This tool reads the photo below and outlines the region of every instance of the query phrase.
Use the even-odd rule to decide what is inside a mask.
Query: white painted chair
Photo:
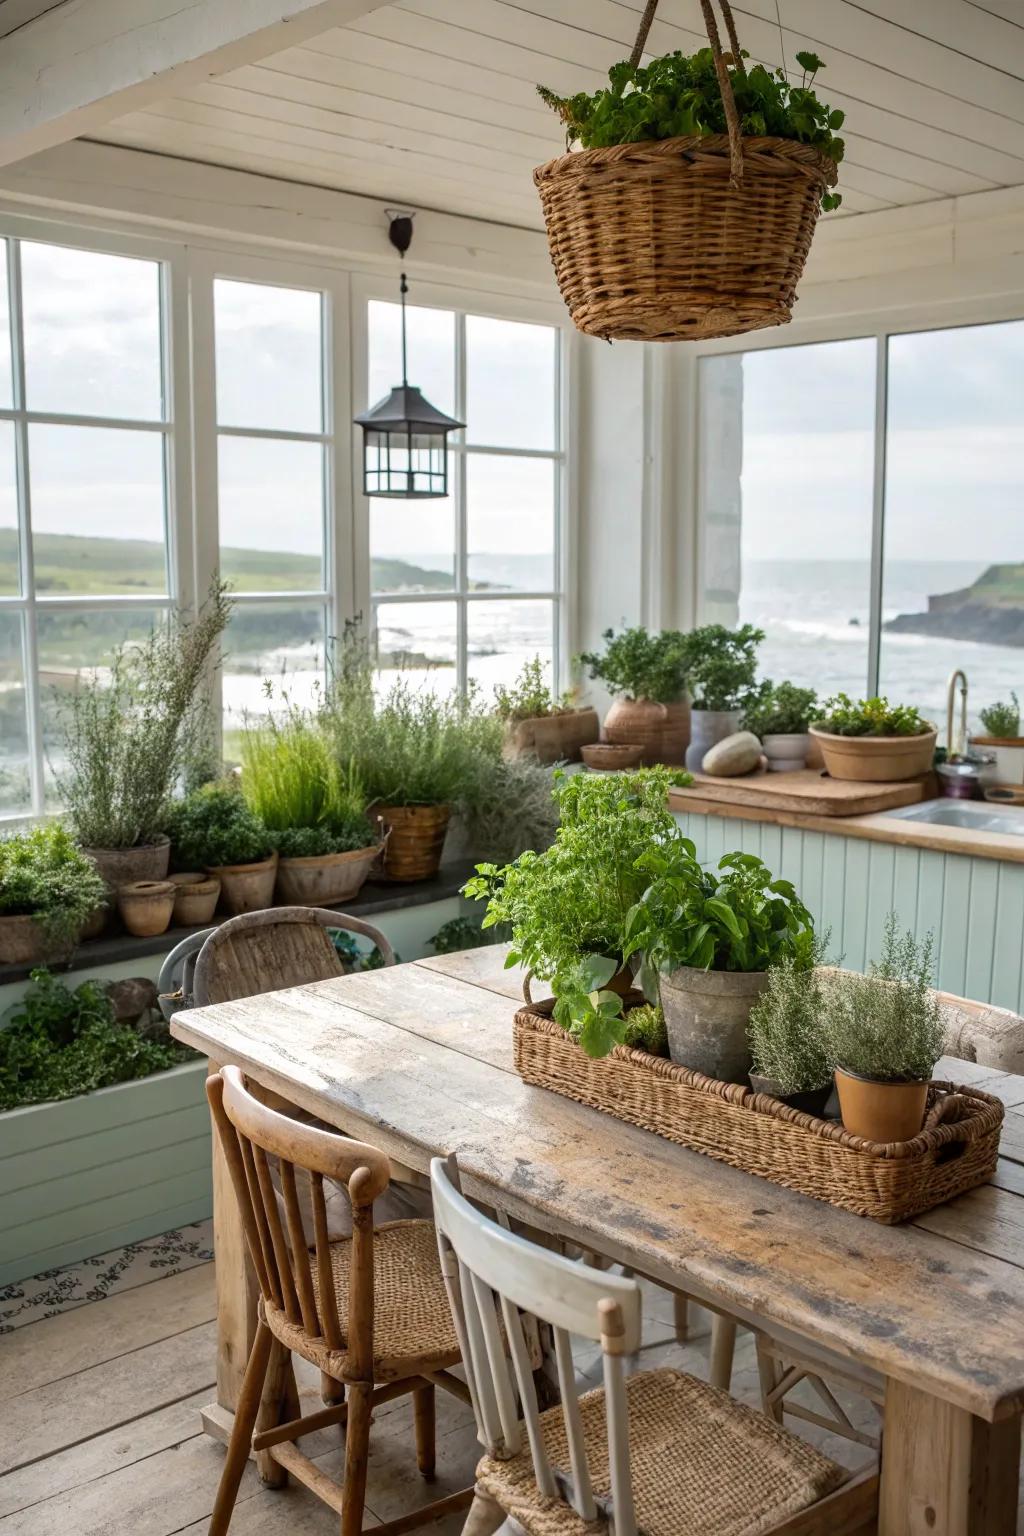
[[[582,1536],[593,1523],[624,1536],[733,1536],[756,1529],[765,1536],[868,1535],[877,1520],[877,1476],[870,1472],[851,1480],[844,1470],[767,1417],[694,1377],[669,1369],[626,1373],[626,1360],[641,1344],[641,1292],[636,1280],[592,1269],[532,1244],[483,1215],[460,1194],[454,1160],[433,1160],[431,1178],[440,1257],[484,1455],[477,1469],[475,1497],[464,1535]],[[552,1329],[561,1405],[539,1413],[520,1312],[539,1318]],[[571,1335],[602,1345],[604,1386],[578,1395],[571,1350]]]

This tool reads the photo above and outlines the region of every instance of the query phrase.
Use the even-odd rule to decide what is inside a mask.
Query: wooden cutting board
[[[868,783],[838,780],[824,776],[821,769],[810,768],[791,772],[771,773],[761,770],[741,777],[725,778],[696,773],[692,787],[673,791],[675,808],[684,811],[690,798],[695,811],[701,808],[698,802],[733,805],[821,816],[839,817],[869,814],[917,803],[926,797],[929,781],[928,776],[907,781]]]

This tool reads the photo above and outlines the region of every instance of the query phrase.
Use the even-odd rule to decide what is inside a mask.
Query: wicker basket
[[[931,1084],[926,1129],[911,1141],[883,1146],[851,1135],[837,1124],[813,1117],[740,1085],[718,1082],[646,1052],[619,1046],[603,1059],[592,1059],[550,1018],[551,1003],[520,1008],[515,1017],[514,1050],[516,1068],[523,1079],[652,1131],[672,1141],[798,1192],[886,1224],[900,1223],[987,1181],[995,1169],[1004,1110],[1000,1101],[976,1089],[939,1082]]]
[[[435,877],[439,871],[451,811],[448,805],[419,805],[401,806],[379,805],[374,807],[374,814],[382,823],[386,837],[383,865],[385,878],[397,882],[411,882]]]
[[[639,142],[571,152],[535,169],[558,287],[579,331],[604,338],[667,341],[731,336],[788,322],[818,217],[821,196],[838,178],[834,162],[812,146],[773,137],[741,137],[734,98],[710,5],[701,0],[730,133]],[[730,11],[724,4],[734,67],[743,68]],[[642,26],[631,62],[638,63],[646,34]]]

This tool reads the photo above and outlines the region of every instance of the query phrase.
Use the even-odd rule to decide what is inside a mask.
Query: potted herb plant
[[[2,963],[28,965],[50,958],[64,957],[73,949],[93,914],[104,907],[108,898],[105,882],[62,823],[55,822],[0,839],[0,959]]]
[[[758,857],[736,851],[720,859],[717,874],[698,864],[694,843],[677,832],[646,851],[637,862],[650,881],[627,917],[623,956],[642,955],[641,975],[649,992],[651,972],[660,974],[660,998],[666,1019],[671,1059],[720,1081],[745,1082],[751,1065],[748,1026],[752,1005],[767,985],[769,969],[787,957],[799,968],[808,968],[816,958],[813,919],[789,881],[775,878]]]
[[[739,731],[745,710],[750,709],[759,697],[756,684],[757,647],[764,640],[764,631],[747,624],[734,630],[718,624],[696,628],[685,636],[683,661],[691,699],[691,741],[686,753],[686,768],[699,771],[710,748]]]
[[[208,754],[210,729],[207,683],[212,652],[227,623],[231,607],[222,585],[216,585],[196,619],[180,613],[155,626],[147,642],[116,650],[110,668],[80,677],[75,688],[57,696],[58,718],[62,728],[62,761],[56,765],[58,788],[71,829],[100,872],[111,895],[119,886],[142,880],[162,880],[167,874],[170,851],[163,818],[172,791],[194,762]]]
[[[752,1063],[749,1079],[753,1091],[769,1094],[807,1113],[822,1116],[833,1086],[833,1073],[824,1021],[826,1001],[820,966],[828,936],[815,938],[810,965],[799,964],[793,956],[785,953],[768,969],[765,985],[751,1007],[747,1031]]]
[[[999,701],[979,711],[983,732],[971,737],[971,748],[980,748],[991,763],[983,774],[982,783],[987,787],[994,784],[1017,786],[1024,784],[1024,740],[1021,736],[1019,702],[1015,692],[1010,692],[1010,703]]]
[[[592,707],[578,708],[573,706],[571,692],[555,698],[544,677],[544,664],[539,656],[525,663],[515,682],[509,688],[499,684],[494,690],[496,712],[506,727],[506,752],[511,757],[530,755],[545,764],[579,761],[581,747],[597,741],[600,733],[596,711]]]
[[[201,868],[220,882],[222,902],[231,916],[272,906],[278,859],[273,837],[258,816],[249,808],[237,784],[225,781],[202,786],[169,808],[167,822],[176,861],[186,870]]]
[[[367,817],[367,798],[352,762],[344,763],[335,755],[319,718],[286,702],[285,710],[246,724],[242,740],[242,792],[249,807],[271,835],[278,851],[277,896],[284,903],[323,906],[349,899],[358,893],[381,850]]]
[[[689,709],[686,699],[686,637],[677,631],[663,631],[654,635],[641,626],[623,629],[617,636],[611,628],[603,632],[604,652],[583,653],[578,661],[588,668],[590,679],[600,679],[614,697],[603,724],[603,739],[612,745],[638,745],[643,748],[640,761],[648,765],[660,762],[681,763],[689,740]]]
[[[896,916],[891,912],[885,924],[881,960],[872,962],[867,975],[835,970],[827,976],[825,1020],[844,1128],[870,1141],[886,1144],[910,1140],[922,1130],[931,1075],[944,1047],[944,1026],[938,997],[932,988],[933,940],[930,934],[920,946],[910,932],[901,933]]]
[[[890,704],[887,698],[877,697],[854,702],[843,692],[825,701],[823,717],[810,724],[810,733],[820,746],[826,770],[835,779],[870,782],[903,781],[926,773],[932,768],[937,734],[936,727],[922,718],[916,707]]]
[[[786,682],[776,685],[768,682],[758,696],[746,708],[743,720],[744,727],[760,738],[770,772],[793,771],[805,768],[811,743],[808,727],[819,711],[816,691]]]

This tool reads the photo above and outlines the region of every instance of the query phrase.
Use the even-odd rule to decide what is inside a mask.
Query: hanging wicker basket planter
[[[602,338],[655,341],[698,340],[735,335],[788,322],[818,217],[822,195],[837,179],[836,164],[815,147],[789,139],[741,136],[732,87],[709,0],[701,0],[729,127],[728,134],[642,141],[568,153],[535,170],[558,287],[579,331]],[[630,62],[638,64],[657,0],[648,4]],[[720,0],[730,35],[733,64],[741,59],[727,0]]]

